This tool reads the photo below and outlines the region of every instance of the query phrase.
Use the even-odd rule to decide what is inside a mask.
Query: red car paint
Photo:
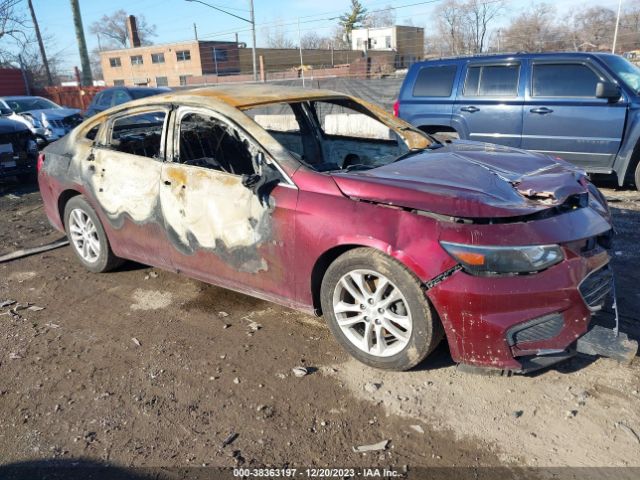
[[[548,350],[565,350],[587,330],[591,314],[577,288],[586,275],[608,262],[608,253],[600,248],[586,256],[580,249],[581,241],[608,234],[612,228],[606,204],[598,211],[590,205],[578,205],[559,212],[552,211],[574,195],[590,196],[588,183],[575,167],[538,154],[470,142],[455,143],[368,171],[332,174],[316,172],[304,166],[294,169],[284,167],[298,189],[277,186],[270,194],[274,201],[272,240],[258,247],[271,266],[267,271],[240,272],[206,249],[187,256],[172,247],[161,223],[137,223],[126,217],[120,226],[113,225],[92,194],[78,178],[63,175],[64,166],[52,166],[51,154],[39,173],[39,183],[47,215],[54,226],[62,231],[61,207],[67,194],[82,193],[97,211],[116,255],[186,274],[190,276],[308,312],[318,311],[318,287],[327,259],[333,259],[337,253],[356,246],[369,246],[399,260],[426,285],[447,271],[448,275],[424,290],[443,323],[453,359],[461,363],[516,370],[523,369],[519,358]],[[536,274],[484,278],[453,270],[457,263],[438,243],[443,240],[476,245],[513,246],[544,244],[561,244],[565,257],[562,262]],[[505,337],[509,328],[540,316],[561,311],[565,318],[563,330],[552,339],[509,347]],[[61,152],[69,146],[53,146],[51,152]]]

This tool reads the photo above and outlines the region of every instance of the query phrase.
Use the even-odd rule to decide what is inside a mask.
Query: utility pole
[[[298,17],[298,36],[299,44],[300,64],[300,68],[302,80],[302,86],[304,89],[305,85],[304,66],[303,59],[303,55],[301,42],[300,25],[300,20]]]
[[[256,28],[254,10],[254,5],[253,0],[249,0],[250,2],[250,19],[243,18],[235,14],[229,12],[223,9],[200,0],[185,0],[191,2],[196,2],[231,16],[244,21],[251,24],[252,28],[252,38],[253,42],[252,49],[252,53],[253,75],[254,81],[258,81],[257,67],[256,44]]]
[[[615,54],[617,39],[620,20],[621,10],[622,0],[619,0],[618,8],[617,12],[616,23],[614,34],[612,49],[612,53]]]
[[[28,5],[31,15],[42,59],[45,70],[47,77],[48,85],[51,86],[53,85],[53,81],[48,62],[45,49],[41,35],[38,22],[32,2],[32,0],[28,0]]]
[[[198,37],[197,26],[195,22],[193,24],[194,34],[195,40],[198,41]]]
[[[86,43],[83,27],[80,9],[78,0],[70,0],[73,18],[81,63],[82,71],[82,86],[92,86],[92,76],[89,58]]]

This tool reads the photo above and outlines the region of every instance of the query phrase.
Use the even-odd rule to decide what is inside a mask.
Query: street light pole
[[[200,0],[185,0],[191,2],[196,2],[204,5],[208,7],[244,21],[251,24],[252,28],[252,37],[253,41],[252,50],[252,55],[253,73],[254,81],[258,81],[257,71],[256,48],[256,30],[255,26],[254,5],[253,0],[250,0],[250,19],[247,19],[234,14],[215,6],[209,4]]]
[[[616,24],[614,34],[612,49],[612,53],[615,54],[617,40],[619,24],[620,20],[621,8],[622,0],[619,0],[618,10],[617,11]]]

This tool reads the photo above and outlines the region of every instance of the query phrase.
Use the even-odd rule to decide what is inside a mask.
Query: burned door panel
[[[280,297],[290,296],[293,291],[293,274],[285,266],[293,258],[283,242],[293,242],[293,218],[297,197],[297,189],[286,186],[277,186],[277,180],[267,188],[248,188],[275,170],[272,164],[257,165],[259,148],[243,134],[224,121],[207,112],[186,111],[178,112],[173,142],[175,150],[173,157],[176,161],[163,165],[160,189],[160,204],[168,235],[174,247],[173,262],[176,269],[203,280],[245,290],[253,290]]]
[[[108,137],[103,145],[92,147],[85,159],[80,159],[84,179],[97,204],[112,226],[110,238],[114,251],[120,255],[158,266],[170,266],[167,250],[169,246],[166,236],[162,234],[163,221],[158,201],[163,152],[162,145],[165,111],[156,111],[129,115],[116,119],[110,127]]]

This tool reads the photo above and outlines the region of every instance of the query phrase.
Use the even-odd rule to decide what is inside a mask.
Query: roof
[[[0,96],[1,101],[2,100],[21,100],[37,98],[46,98],[44,97],[39,96],[21,95],[14,95],[12,96]]]
[[[308,89],[297,87],[289,87],[260,84],[244,84],[213,87],[207,87],[177,91],[163,96],[166,99],[183,96],[192,96],[215,99],[219,100],[239,109],[245,109],[265,104],[293,102],[327,98],[346,97],[347,95],[329,90],[319,89]]]
[[[613,56],[613,54],[606,52],[588,52],[565,51],[561,52],[517,52],[501,54],[483,54],[462,56],[458,56],[434,58],[425,61],[435,62],[444,61],[493,60],[539,57],[550,58],[559,57],[563,58],[572,57],[590,57],[597,56],[601,57],[606,56]]]

